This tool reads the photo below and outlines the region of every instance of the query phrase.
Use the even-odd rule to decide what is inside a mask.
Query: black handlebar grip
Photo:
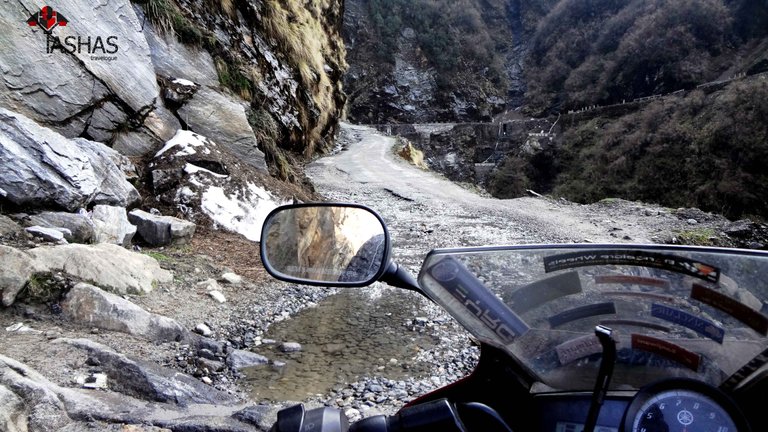
[[[270,430],[270,432],[348,432],[349,428],[348,420],[345,415],[336,409],[326,407],[306,411],[303,405],[297,405],[282,410],[278,412],[277,421]]]
[[[394,432],[390,431],[388,417],[383,415],[380,415],[367,418],[359,421],[351,425],[348,432]]]

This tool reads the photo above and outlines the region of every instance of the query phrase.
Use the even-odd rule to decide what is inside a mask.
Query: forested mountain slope
[[[371,122],[394,121],[483,120],[504,108],[520,108],[533,115],[552,114],[595,104],[605,104],[684,89],[734,75],[767,70],[768,1],[760,0],[467,0],[457,1],[417,0],[413,1],[351,0],[346,2],[345,29],[350,70],[345,82],[350,99],[349,114],[353,120]]]

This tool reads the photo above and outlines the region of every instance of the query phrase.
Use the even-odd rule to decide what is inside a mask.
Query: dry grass
[[[304,2],[296,0],[267,0],[264,18],[265,30],[275,41],[281,50],[286,53],[291,64],[298,72],[301,82],[309,91],[315,106],[314,114],[305,112],[302,127],[309,132],[305,139],[305,152],[310,156],[315,150],[317,145],[323,141],[322,133],[335,114],[334,88],[325,66],[338,70],[344,68],[343,60],[345,55],[343,48],[335,47],[328,34],[324,29],[322,21],[324,12],[330,5],[327,0],[312,0]]]

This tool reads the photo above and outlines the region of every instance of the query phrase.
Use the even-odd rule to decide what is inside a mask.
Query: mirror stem
[[[418,292],[426,297],[426,295],[420,288],[415,278],[406,270],[392,260],[390,260],[386,271],[380,279],[380,281],[384,282],[391,286]]]

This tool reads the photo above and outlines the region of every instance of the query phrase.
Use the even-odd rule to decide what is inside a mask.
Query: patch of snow
[[[184,187],[178,190],[177,195],[176,197],[179,202],[187,203],[196,195],[194,191],[190,188],[188,186],[184,186]]]
[[[194,147],[205,147],[206,143],[206,138],[191,131],[187,130],[179,130],[172,139],[168,141],[163,148],[156,153],[155,158],[159,157],[170,149],[178,146],[181,149],[176,154],[176,156],[186,156],[196,154]]]
[[[175,84],[177,84],[185,86],[196,86],[196,84],[195,83],[185,79],[178,78],[172,81]]]
[[[211,185],[202,195],[201,204],[202,211],[222,227],[241,234],[251,241],[260,241],[261,231],[263,223],[270,211],[280,205],[274,197],[265,189],[249,183],[248,190],[252,196],[242,198],[236,196],[231,197],[226,194],[223,188]]]
[[[219,174],[203,168],[190,163],[186,163],[184,170],[187,174],[193,175],[192,174],[200,173],[200,172],[208,174],[218,178],[226,178],[229,176],[225,175]]]

